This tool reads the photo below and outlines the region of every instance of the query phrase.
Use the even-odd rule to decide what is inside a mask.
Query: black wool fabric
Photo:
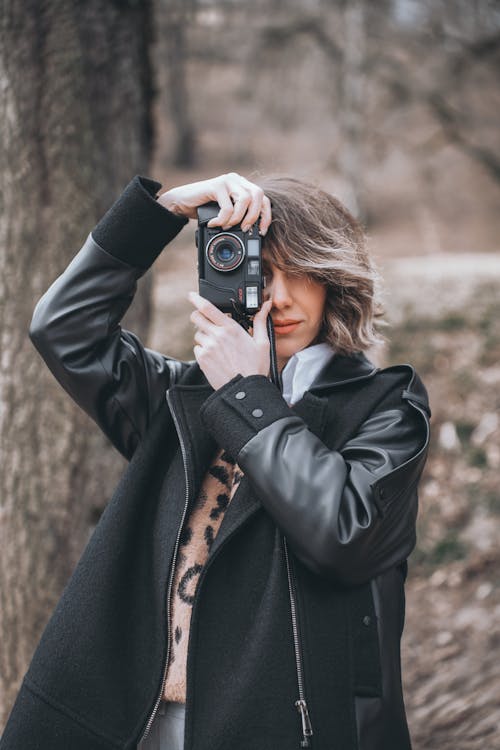
[[[151,266],[164,247],[176,236],[189,220],[187,217],[178,216],[161,205],[155,198],[155,194],[161,187],[161,183],[142,176],[136,175],[125,188],[123,192],[101,219],[92,231],[93,238],[103,249],[123,261],[146,270]]]
[[[240,373],[212,394],[207,400],[200,411],[200,415],[205,428],[210,432],[220,445],[237,456],[243,446],[258,432],[279,419],[292,417],[290,409],[276,385],[263,375],[253,375],[244,377]]]

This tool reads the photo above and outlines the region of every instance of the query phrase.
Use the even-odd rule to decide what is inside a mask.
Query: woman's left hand
[[[197,343],[193,348],[194,355],[201,369],[214,389],[220,388],[239,373],[243,376],[255,374],[269,375],[270,367],[270,344],[266,327],[266,319],[271,306],[271,300],[264,302],[261,308],[253,317],[253,335],[249,334],[242,326],[206,299],[194,292],[189,292],[188,297],[197,309],[191,313],[190,318],[197,328],[194,339]]]

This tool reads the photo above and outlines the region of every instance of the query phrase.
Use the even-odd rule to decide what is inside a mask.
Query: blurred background
[[[500,133],[499,122],[500,4],[483,0],[255,0],[250,4],[237,0],[89,0],[85,3],[1,0],[0,65],[2,146],[0,160],[0,578],[0,729],[4,722],[44,626],[126,464],[55,381],[26,337],[35,302],[81,247],[87,235],[136,173],[150,176],[167,188],[235,170],[249,179],[271,172],[311,179],[343,200],[364,224],[373,257],[384,278],[389,344],[369,354],[379,367],[411,361],[428,387],[433,414],[431,451],[421,486],[417,546],[410,560],[402,659],[407,712],[415,750],[493,750],[500,747],[500,550],[500,293]],[[123,323],[155,349],[185,359],[194,359],[188,290],[197,288],[194,223],[190,222],[141,281],[139,292]]]

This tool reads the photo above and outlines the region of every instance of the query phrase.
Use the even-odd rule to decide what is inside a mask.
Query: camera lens
[[[219,260],[223,262],[226,262],[232,259],[234,255],[234,249],[229,246],[224,245],[217,248],[217,252],[216,253]]]
[[[211,239],[206,248],[206,256],[211,266],[217,270],[225,272],[233,270],[239,266],[243,260],[245,253],[244,245],[239,237],[230,233],[220,233]]]

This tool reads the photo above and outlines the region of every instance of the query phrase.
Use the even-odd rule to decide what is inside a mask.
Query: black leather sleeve
[[[202,413],[205,424],[224,448],[231,452],[255,488],[261,501],[283,532],[297,557],[314,572],[348,585],[363,583],[406,559],[415,545],[415,523],[417,511],[417,485],[425,463],[429,438],[429,421],[423,410],[402,399],[398,408],[381,409],[365,421],[356,435],[338,451],[332,451],[312,432],[298,415],[292,414],[275,385],[263,376],[236,377],[207,400]]]
[[[88,236],[83,246],[67,267],[39,300],[34,310],[29,330],[30,339],[57,380],[73,399],[95,421],[121,454],[130,460],[175,373],[179,377],[187,364],[146,348],[134,333],[121,328],[120,321],[133,300],[139,279],[167,241],[173,238],[187,221],[171,214],[146,193],[144,185],[151,189],[160,184],[136,177],[108,213]],[[94,233],[106,243],[108,250],[101,247],[94,238]],[[138,244],[141,226],[143,231],[142,244]],[[136,207],[138,217],[135,223],[133,218]],[[150,239],[146,230],[149,225],[151,229]]]

